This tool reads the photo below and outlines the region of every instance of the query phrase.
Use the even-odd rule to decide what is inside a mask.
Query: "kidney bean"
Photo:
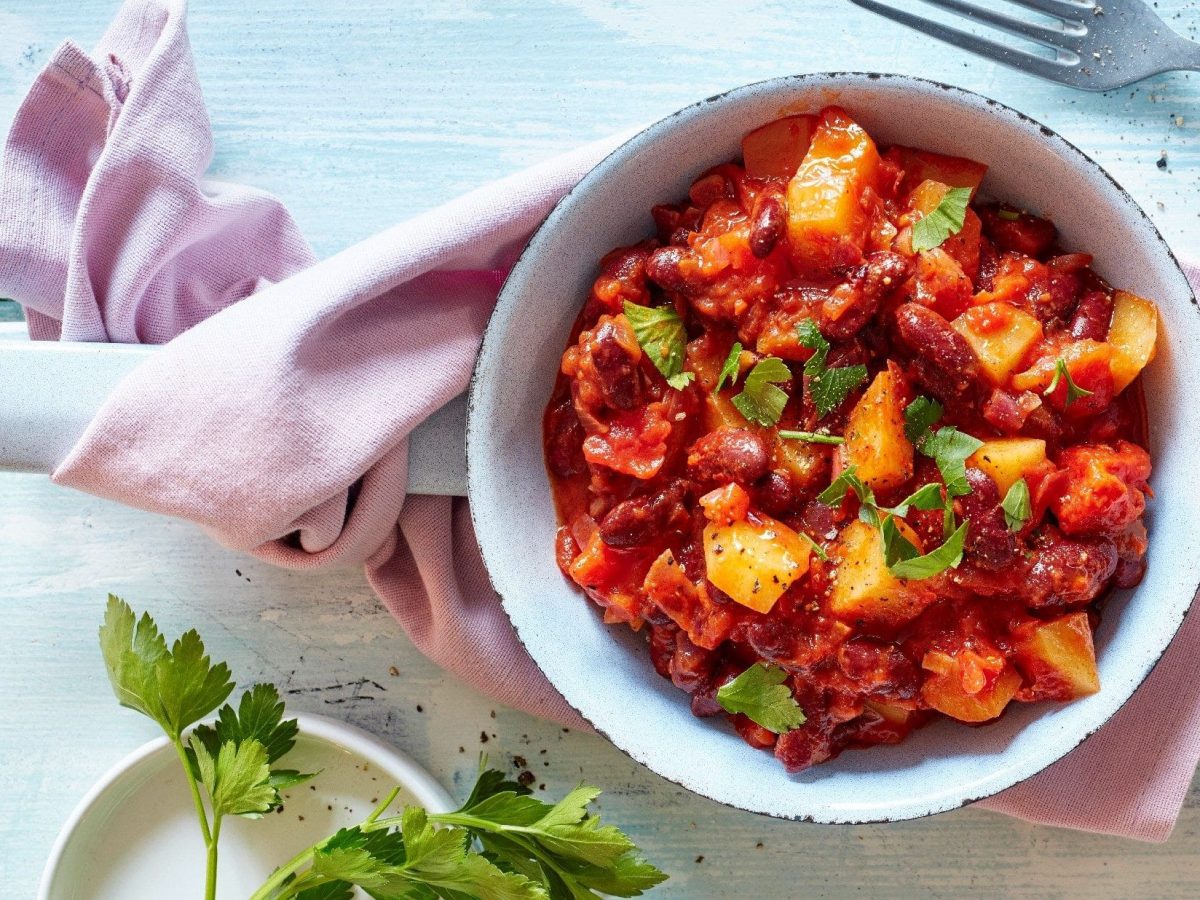
[[[771,515],[782,516],[795,512],[801,497],[800,493],[789,476],[779,471],[770,471],[755,486],[753,493],[756,507]]]
[[[599,387],[607,403],[616,409],[630,409],[637,405],[640,399],[640,382],[638,372],[638,361],[621,339],[617,325],[611,318],[601,322],[595,331],[589,344],[590,355],[599,380]]]
[[[1094,290],[1087,292],[1081,297],[1070,322],[1070,334],[1077,339],[1106,340],[1112,315],[1113,301],[1111,296],[1103,292]]]
[[[1143,579],[1147,566],[1145,558],[1141,557],[1134,559],[1122,557],[1118,562],[1113,578],[1113,583],[1116,588],[1125,589],[1136,587]]]
[[[1002,251],[1012,251],[1038,258],[1043,257],[1054,244],[1057,234],[1055,226],[1049,221],[1027,213],[1017,213],[1016,218],[1011,218],[1012,209],[1004,210],[1011,216],[1007,218],[998,215],[1001,207],[995,204],[989,204],[978,209],[984,234]]]
[[[830,339],[846,339],[857,333],[871,318],[879,308],[883,299],[891,293],[910,274],[911,262],[904,257],[889,251],[879,251],[870,255],[865,262],[851,272],[845,282],[839,285],[822,305],[822,332]]]
[[[561,398],[551,407],[547,415],[545,427],[547,464],[556,476],[567,478],[586,470],[586,461],[582,452],[582,444],[585,435],[570,395]]]
[[[774,746],[777,739],[777,735],[754,722],[745,715],[739,714],[732,717],[732,722],[736,731],[748,744],[757,749],[768,749]]]
[[[644,282],[644,265],[655,245],[654,241],[644,241],[638,244],[614,249],[603,257],[599,267],[602,274],[638,286]]]
[[[680,225],[682,210],[677,204],[659,204],[651,207],[651,216],[655,224],[658,237],[663,244],[668,243],[671,236]]]
[[[674,685],[690,693],[709,681],[717,660],[716,652],[699,647],[692,642],[684,632],[680,630],[675,637],[675,650],[670,665],[670,676]]]
[[[897,333],[912,355],[915,377],[920,384],[944,402],[957,402],[975,390],[979,380],[979,362],[973,350],[963,337],[940,315],[934,311],[914,303],[905,303],[896,309]]]
[[[887,697],[895,699],[910,699],[915,697],[920,689],[921,677],[915,663],[902,653],[895,644],[859,636],[847,642],[839,648],[837,656],[838,667],[855,684],[855,688],[870,696]]]
[[[721,170],[727,167],[721,166],[700,176],[691,186],[689,190],[689,197],[693,204],[700,207],[706,207],[721,199],[732,199],[736,197],[736,189],[734,185]]]
[[[646,271],[649,278],[665,289],[680,292],[686,292],[690,285],[689,280],[683,270],[683,262],[691,253],[686,247],[676,246],[662,247],[652,253],[646,263]]]
[[[667,529],[676,517],[683,513],[682,502],[686,494],[686,486],[682,480],[676,480],[657,492],[632,497],[617,504],[603,517],[598,526],[601,539],[610,546],[621,549],[641,546]]]
[[[979,270],[975,279],[975,287],[977,291],[992,291],[994,286],[994,278],[998,270],[999,262],[999,255],[993,243],[985,237],[980,240],[980,259]]]
[[[782,199],[774,193],[763,193],[756,201],[752,216],[752,224],[749,239],[750,248],[755,257],[761,259],[769,255],[784,232],[786,221],[786,211]]]
[[[672,623],[660,625],[649,625],[649,648],[651,660],[657,673],[665,678],[671,678],[671,662],[675,653],[679,628]]]
[[[1016,434],[1021,430],[1029,416],[1042,405],[1041,399],[1033,392],[1025,391],[1018,394],[1012,394],[1000,388],[994,388],[983,408],[983,416],[986,421],[1005,434]]]
[[[957,499],[961,514],[969,524],[967,532],[965,549],[980,567],[995,571],[1011,564],[1017,556],[1017,547],[1015,537],[1008,529],[998,489],[992,478],[978,468],[966,467],[966,479],[971,489],[970,493]]]
[[[1047,525],[1038,532],[1035,539],[1035,560],[1026,583],[1026,602],[1030,609],[1060,611],[1085,606],[1096,598],[1117,569],[1118,554],[1115,542],[1109,538],[1081,539],[1066,538],[1054,527]]]
[[[770,451],[767,439],[762,433],[748,429],[721,428],[703,436],[691,446],[687,460],[689,476],[704,484],[737,482],[747,487],[765,475],[770,465]]]
[[[690,708],[693,715],[702,718],[723,715],[725,711],[716,700],[716,692],[719,686],[710,680],[701,684],[691,695]]]

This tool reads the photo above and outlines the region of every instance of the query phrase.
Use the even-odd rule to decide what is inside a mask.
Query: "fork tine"
[[[1039,43],[1052,49],[1060,49],[1064,43],[1071,35],[1061,30],[1027,21],[958,0],[923,0],[926,3],[989,25],[1007,33]]]
[[[1069,0],[1007,0],[1008,3],[1028,8],[1069,21],[1081,22],[1086,14],[1093,14],[1094,6],[1090,8],[1082,6]]]
[[[1070,65],[1011,48],[990,40],[896,9],[874,0],[849,0],[853,4],[917,30],[934,38],[1025,72],[1062,83],[1070,77],[1073,69]]]

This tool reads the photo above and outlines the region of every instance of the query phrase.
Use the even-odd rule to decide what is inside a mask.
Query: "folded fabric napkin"
[[[93,55],[68,42],[58,49],[17,113],[0,164],[0,293],[23,302],[33,339],[170,343],[122,382],[53,478],[59,484],[199,523],[221,543],[290,568],[363,563],[371,584],[423,653],[499,701],[578,727],[587,727],[556,693],[518,643],[491,589],[474,540],[465,499],[405,497],[408,434],[420,421],[466,388],[474,355],[504,273],[529,234],[558,200],[619,138],[592,145],[490,185],[319,262],[278,200],[252,189],[202,180],[212,154],[211,134],[185,31],[183,0],[128,0]],[[1168,837],[1200,757],[1200,685],[1189,664],[1200,651],[1200,614],[1193,613],[1154,674],[1110,723],[1066,758],[1032,779],[978,805],[1038,822],[1154,840]]]

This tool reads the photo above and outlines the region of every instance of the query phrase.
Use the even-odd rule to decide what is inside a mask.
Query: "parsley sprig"
[[[752,665],[736,677],[719,688],[716,695],[717,703],[728,712],[744,714],[761,727],[778,734],[794,729],[805,723],[806,718],[790,689],[785,683],[789,676],[786,670],[759,662]]]
[[[1064,409],[1076,401],[1086,396],[1091,396],[1093,391],[1081,388],[1074,381],[1067,366],[1066,360],[1060,357],[1056,361],[1053,378],[1048,386],[1043,392],[1043,396],[1050,396],[1055,392],[1061,380],[1065,379],[1067,387],[1067,393],[1064,403]]]
[[[944,195],[935,209],[914,223],[912,231],[912,248],[914,252],[926,251],[936,248],[952,235],[959,233],[964,226],[966,213],[972,192],[970,187],[951,187]]]
[[[851,490],[855,493],[860,503],[859,518],[881,532],[885,562],[890,571],[898,577],[912,580],[929,578],[949,568],[955,568],[961,563],[968,526],[966,521],[956,526],[952,506],[952,497],[940,484],[930,483],[919,488],[894,507],[883,507],[878,504],[872,489],[857,476],[855,466],[848,466],[817,498],[818,502],[831,506],[839,506]],[[943,509],[944,543],[924,555],[901,533],[895,520],[906,516],[910,508],[925,510]]]
[[[640,346],[671,387],[681,391],[694,379],[694,373],[684,371],[687,339],[686,328],[676,310],[670,307],[646,307],[625,300],[623,311],[632,328]]]
[[[601,790],[581,784],[556,805],[533,799],[525,787],[505,779],[499,771],[483,769],[466,803],[453,813],[431,814],[415,805],[384,819],[400,790],[396,787],[360,825],[342,830],[300,853],[273,873],[251,900],[351,900],[356,885],[378,900],[464,900],[580,900],[602,896],[637,897],[668,877],[644,859],[629,837],[588,810]],[[207,854],[206,899],[215,898],[217,845],[224,816],[258,817],[281,806],[279,791],[314,776],[273,766],[295,743],[298,723],[283,718],[285,708],[274,685],[257,684],[243,694],[237,707],[224,703],[234,688],[227,664],[212,663],[197,632],[188,631],[169,647],[148,613],[138,619],[126,603],[110,594],[99,642],[118,702],[157,721],[174,745],[190,787]],[[195,724],[221,706],[213,724]]]
[[[941,405],[924,397],[917,397],[905,410],[906,434],[919,452],[933,459],[941,473],[950,496],[964,496],[970,493],[970,487],[966,478],[965,460],[982,446],[983,442],[950,426],[944,426],[935,432],[931,431],[932,426],[940,419],[943,411]]]
[[[813,319],[802,320],[796,327],[797,336],[801,344],[814,352],[805,363],[803,372],[809,379],[809,392],[819,418],[823,418],[843,404],[849,394],[866,380],[868,373],[864,365],[831,368],[826,365],[831,345],[819,330]]]
[[[216,725],[197,727],[184,744],[184,731],[222,705],[234,688],[227,664],[212,663],[196,630],[188,630],[169,647],[152,618],[144,613],[139,620],[128,604],[110,593],[99,639],[109,678],[119,703],[153,719],[166,733],[182,763],[206,848],[206,898],[215,898],[217,851],[223,817],[231,815],[256,818],[280,806],[279,789],[309,779],[313,775],[271,766],[294,745],[296,722],[282,720],[283,706],[273,685],[256,685],[244,694],[236,712],[229,704],[221,708]],[[201,792],[207,793],[211,821]]]
[[[582,784],[554,805],[531,797],[527,788],[508,780],[497,770],[483,769],[466,803],[454,812],[433,815],[418,807],[407,807],[397,815],[383,816],[395,801],[399,788],[388,795],[362,824],[339,832],[302,852],[275,872],[250,900],[310,900],[351,897],[355,885],[377,898],[482,898],[489,900],[575,900],[606,896],[637,897],[668,877],[644,859],[629,837],[614,826],[604,826],[588,808],[601,790]]]

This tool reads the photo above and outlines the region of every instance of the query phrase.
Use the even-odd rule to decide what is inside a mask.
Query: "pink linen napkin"
[[[499,701],[586,729],[520,647],[486,578],[464,500],[406,495],[407,435],[425,417],[465,389],[481,334],[504,273],[529,234],[565,192],[620,139],[593,144],[473,192],[318,263],[281,203],[257,190],[203,180],[212,152],[211,135],[185,32],[183,0],[128,0],[91,57],[69,41],[58,49],[17,113],[0,164],[0,294],[23,302],[34,339],[170,343],[120,384],[53,478],[57,483],[200,524],[221,543],[293,569],[363,563],[370,583],[422,652]],[[1200,686],[1189,663],[1200,650],[1200,613],[1193,613],[1154,674],[1112,721],[1069,756],[1032,779],[978,805],[1033,821],[1160,842],[1169,835],[1200,757]],[[1187,268],[1191,282],[1200,286],[1200,270]]]

